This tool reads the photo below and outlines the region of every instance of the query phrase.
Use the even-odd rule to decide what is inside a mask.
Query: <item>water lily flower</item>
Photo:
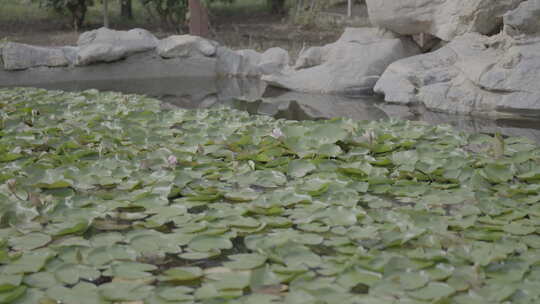
[[[284,135],[280,129],[278,128],[274,128],[271,133],[270,136],[276,139],[277,139],[284,136]]]
[[[361,140],[362,139],[366,141],[370,144],[374,144],[373,143],[376,137],[374,130],[370,129],[369,129],[364,132],[365,133],[361,136]]]
[[[168,164],[172,167],[177,165],[178,161],[176,157],[174,155],[170,155],[167,159]]]

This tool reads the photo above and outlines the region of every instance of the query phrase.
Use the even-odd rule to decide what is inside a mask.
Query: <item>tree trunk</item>
[[[105,28],[109,28],[109,19],[108,4],[108,0],[103,0],[103,25]]]
[[[348,18],[351,18],[352,16],[352,0],[348,0],[348,5],[347,14]]]
[[[189,20],[189,34],[208,38],[210,35],[210,26],[208,12],[207,8],[198,0],[188,0],[188,8],[190,17]]]
[[[82,27],[83,25],[86,14],[87,9],[87,5],[86,0],[79,0],[72,2],[68,2],[67,7],[71,14],[72,18],[72,23],[74,30],[78,32]]]
[[[284,14],[285,12],[285,0],[266,0],[270,2],[270,9],[272,13],[280,14]]]
[[[132,2],[132,0],[120,0],[121,8],[121,17],[129,19],[133,19]]]

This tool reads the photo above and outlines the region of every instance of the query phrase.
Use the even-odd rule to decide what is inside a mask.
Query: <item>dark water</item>
[[[254,79],[219,79],[186,77],[184,78],[162,78],[64,82],[57,82],[39,85],[39,87],[50,89],[58,89],[70,91],[79,91],[93,88],[104,91],[113,91],[142,94],[157,98],[165,102],[164,107],[199,108],[206,108],[223,105],[246,111],[252,114],[270,115],[277,118],[283,118],[295,120],[326,119],[334,117],[346,117],[362,120],[375,120],[392,118],[425,121],[431,124],[449,124],[460,130],[468,132],[492,133],[499,132],[504,135],[511,136],[524,136],[540,144],[540,119],[502,119],[496,120],[460,115],[454,115],[432,112],[419,107],[413,108],[385,103],[378,97],[350,97],[308,94],[280,90],[266,87],[265,83]]]

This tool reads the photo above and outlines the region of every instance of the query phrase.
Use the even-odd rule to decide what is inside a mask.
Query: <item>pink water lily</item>
[[[167,159],[169,165],[172,166],[176,166],[178,162],[177,158],[173,155],[170,155]]]

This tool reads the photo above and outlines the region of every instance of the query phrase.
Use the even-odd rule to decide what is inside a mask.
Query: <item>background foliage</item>
[[[171,29],[180,30],[185,24],[187,14],[188,0],[134,0],[139,1],[153,19],[158,20],[164,28]],[[67,13],[71,18],[70,25],[77,30],[83,26],[88,8],[96,3],[95,0],[31,0],[39,3],[43,7],[48,8],[60,13]],[[273,13],[277,13],[282,14],[286,12],[286,0],[267,0],[267,9]],[[121,8],[122,17],[128,18],[132,17],[132,0],[119,0],[113,2],[118,2]],[[228,4],[232,3],[236,0],[202,0],[208,5],[217,2]]]

